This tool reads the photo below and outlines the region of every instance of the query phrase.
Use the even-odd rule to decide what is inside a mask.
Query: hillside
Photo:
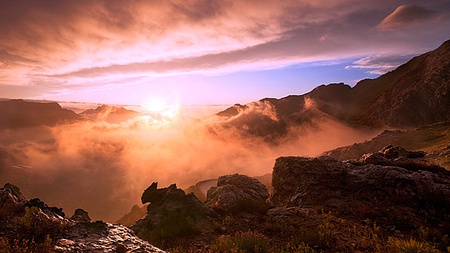
[[[368,79],[361,81],[354,87],[341,83],[322,85],[303,95],[292,95],[280,99],[268,98],[244,105],[237,104],[217,114],[225,120],[224,125],[238,129],[245,129],[246,134],[275,138],[286,135],[290,128],[297,126],[314,126],[325,120],[337,121],[358,128],[364,127],[373,128],[411,128],[450,120],[450,40],[444,43],[437,49],[416,57],[392,71],[372,80]]]
[[[16,100],[12,100],[0,101],[0,129],[13,129],[38,126],[52,126],[63,123],[70,123],[81,119],[81,117],[72,111],[64,109],[56,102],[43,103],[37,102],[32,102],[18,99]]]
[[[122,107],[111,106],[107,105],[101,105],[94,109],[89,109],[80,113],[81,116],[88,119],[96,120],[100,120],[112,123],[115,123],[128,120],[138,115],[139,113],[135,111],[126,109]]]
[[[450,121],[441,123],[425,126],[414,129],[402,130],[386,130],[371,140],[360,143],[356,143],[350,146],[342,147],[322,153],[323,155],[330,156],[340,160],[356,159],[366,153],[373,153],[388,145],[401,146],[411,150],[419,150],[427,152],[427,156],[425,158],[428,162],[437,164],[450,170]]]

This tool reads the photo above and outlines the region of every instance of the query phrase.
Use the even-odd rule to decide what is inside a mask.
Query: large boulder
[[[365,157],[365,163],[359,166],[349,163],[341,162],[329,157],[308,158],[298,157],[281,157],[276,160],[273,173],[273,181],[274,193],[270,201],[276,206],[293,206],[324,205],[340,203],[345,206],[347,200],[372,201],[383,201],[396,204],[413,205],[436,205],[444,207],[450,207],[450,173],[439,167],[410,161],[399,166],[387,166],[368,164],[366,163],[372,160]],[[396,162],[382,157],[389,163],[396,164]],[[378,164],[380,159],[375,159]]]
[[[205,232],[207,233],[210,225],[207,218],[210,211],[201,201],[196,198],[194,194],[186,194],[174,184],[166,188],[158,189],[156,181],[145,190],[141,198],[143,204],[149,203],[145,217],[137,221],[132,227],[138,236],[156,245],[161,245],[169,240],[180,238],[186,236],[199,234]]]
[[[235,174],[220,177],[218,180],[217,187],[213,187],[208,191],[207,196],[206,205],[220,213],[229,213],[233,214],[244,213],[264,213],[268,208],[267,200],[269,196],[267,189],[263,184],[256,179],[243,175]]]

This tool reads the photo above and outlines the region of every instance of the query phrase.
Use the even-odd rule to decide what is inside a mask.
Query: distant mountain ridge
[[[80,115],[86,118],[96,120],[103,120],[109,122],[116,122],[125,121],[138,115],[139,113],[135,111],[126,109],[123,107],[119,107],[107,105],[101,105],[94,109],[89,109],[80,113]]]
[[[8,129],[38,126],[52,126],[63,123],[75,122],[82,118],[71,110],[63,109],[57,102],[48,102],[44,103],[38,102],[31,102],[19,99],[12,99],[14,100],[0,101],[0,129],[10,128]]]
[[[282,136],[287,130],[289,126],[314,123],[314,119],[325,118],[334,119],[349,125],[360,127],[381,128],[385,127],[404,128],[411,128],[450,120],[450,40],[443,43],[439,48],[416,57],[394,70],[375,79],[368,79],[358,82],[355,87],[340,83],[318,86],[310,92],[303,95],[292,95],[280,99],[266,98],[259,101],[244,105],[237,104],[217,114],[219,116],[227,119],[227,125],[242,129],[248,129],[250,134],[263,136],[267,133],[275,133]],[[249,112],[255,107],[272,109],[273,116],[268,116],[267,111],[263,109],[257,114]],[[254,130],[255,126],[248,125],[258,123],[258,129]]]

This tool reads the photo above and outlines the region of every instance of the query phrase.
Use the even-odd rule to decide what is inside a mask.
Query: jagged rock
[[[150,203],[154,205],[152,207],[160,205],[165,201],[168,201],[182,199],[186,196],[185,192],[182,190],[177,188],[175,183],[171,185],[167,188],[161,189],[157,189],[157,184],[155,181],[153,184],[146,189],[141,197],[141,200],[143,204]]]
[[[58,239],[54,248],[54,252],[149,252],[162,253],[165,252],[140,239],[135,236],[133,231],[121,225],[116,224],[104,223],[104,227],[101,229],[93,229],[92,226],[86,226],[90,223],[83,223],[72,226],[68,234],[65,235],[64,238]]]
[[[0,189],[0,205],[2,213],[8,214],[9,213],[13,213],[17,211],[17,210],[21,208],[21,204],[25,201],[25,199],[21,192],[19,188],[11,184],[7,183],[4,187]]]
[[[64,218],[65,217],[65,213],[62,210],[62,208],[55,207],[51,207],[46,204],[41,200],[38,198],[28,200],[25,204],[25,206],[29,207],[33,207],[33,206],[38,208],[43,212],[52,217],[60,217]]]
[[[274,193],[271,199],[272,204],[279,206],[312,206],[317,205],[333,207],[342,207],[349,204],[349,201],[358,201],[363,202],[370,206],[372,202],[382,202],[388,205],[402,205],[410,207],[414,207],[426,205],[450,209],[450,173],[439,167],[411,161],[406,162],[397,162],[400,156],[413,157],[422,155],[405,152],[399,148],[389,147],[377,155],[365,156],[364,164],[359,166],[349,163],[340,162],[330,157],[307,158],[299,157],[281,157],[276,160],[273,173],[273,181]],[[385,166],[370,164],[371,160],[376,163],[382,162],[390,163],[397,166]]]
[[[3,188],[0,188],[0,236],[2,240],[2,250],[6,252],[10,251],[31,252],[114,252],[122,250],[125,252],[157,252],[162,253],[163,251],[140,239],[134,235],[133,231],[120,225],[112,224],[101,221],[91,222],[87,212],[81,209],[77,209],[72,219],[65,219],[61,209],[56,207],[50,207],[39,199],[26,200],[21,193],[19,188],[10,184],[6,184]],[[11,242],[17,241],[24,242],[23,245],[7,245],[8,241]]]
[[[389,145],[385,147],[379,152],[381,153],[388,159],[400,159],[398,158],[406,159],[410,159],[421,158],[425,157],[426,153],[422,151],[409,151],[401,147],[395,147],[391,145]]]
[[[138,236],[154,244],[158,244],[167,239],[171,239],[183,235],[187,236],[204,232],[207,232],[210,225],[207,219],[209,212],[207,207],[191,193],[186,195],[183,190],[179,189],[173,184],[166,188],[157,189],[157,183],[155,182],[145,190],[141,198],[143,204],[150,203],[147,208],[147,213],[145,217],[137,221],[132,227]]]
[[[268,205],[266,202],[269,196],[268,192],[265,186],[256,179],[243,175],[236,174],[219,177],[217,187],[213,187],[208,191],[206,205],[211,208],[217,211],[227,213],[260,213],[267,211]]]
[[[90,222],[91,220],[91,219],[88,214],[88,212],[82,209],[76,209],[73,216],[69,219],[79,222]]]

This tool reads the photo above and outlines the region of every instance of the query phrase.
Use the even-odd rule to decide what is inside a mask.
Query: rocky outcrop
[[[450,171],[450,122],[441,122],[443,123],[434,124],[420,127],[415,129],[401,130],[386,130],[371,140],[347,146],[324,152],[323,155],[333,157],[339,160],[343,160],[358,159],[365,154],[376,153],[380,150],[389,145],[400,146],[410,150],[426,150],[427,154],[422,158],[426,161],[443,167]]]
[[[199,200],[192,193],[186,194],[174,184],[166,188],[158,189],[156,181],[145,190],[141,198],[143,204],[150,203],[147,207],[147,213],[145,217],[137,221],[132,227],[138,236],[156,245],[160,245],[166,240],[183,236],[188,236],[205,232],[207,234],[209,223],[207,219],[209,212],[208,208]]]
[[[366,155],[357,161],[341,162],[330,157],[307,158],[301,157],[281,157],[276,160],[273,172],[273,181],[274,193],[271,199],[271,203],[277,206],[294,207],[321,207],[342,210],[355,204],[364,206],[368,208],[387,209],[395,207],[404,207],[416,213],[423,207],[430,207],[450,212],[450,172],[438,166],[427,164],[420,160],[424,156],[424,152],[412,152],[396,147],[389,146],[377,153]]]
[[[236,174],[219,177],[217,187],[213,187],[208,191],[206,205],[211,208],[220,213],[240,214],[245,213],[264,213],[268,208],[267,200],[269,196],[268,192],[265,186],[256,179],[243,175]]]
[[[0,248],[6,252],[49,252],[164,252],[137,237],[136,237],[132,231],[124,226],[106,223],[101,221],[91,221],[87,212],[78,208],[70,220],[65,218],[61,208],[54,207],[50,207],[42,201],[38,199],[27,200],[21,193],[19,188],[11,184],[7,184],[2,188],[0,188]],[[20,241],[20,246],[16,243]]]
[[[121,225],[106,223],[99,221],[95,222],[81,223],[71,226],[69,232],[64,237],[57,240],[54,248],[54,252],[148,252],[163,253],[163,251],[136,237],[132,230]]]

